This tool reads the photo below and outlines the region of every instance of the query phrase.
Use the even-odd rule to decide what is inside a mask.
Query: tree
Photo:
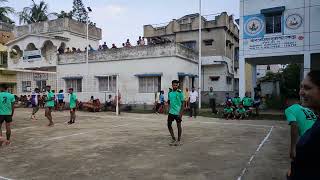
[[[48,13],[48,4],[43,1],[43,0],[38,4],[35,3],[34,0],[32,0],[32,5],[28,7],[24,7],[22,11],[18,13],[19,17],[19,23],[21,24],[22,22],[28,24],[34,23],[37,22],[46,21],[48,20],[50,15],[54,15],[56,13]]]
[[[59,12],[61,13],[54,13],[57,17],[58,18],[67,18],[72,19],[73,14],[71,10],[69,13],[64,11]]]
[[[299,97],[300,81],[301,77],[300,76],[301,68],[299,64],[290,64],[283,70],[282,74],[281,89],[281,93],[282,93],[288,97],[291,98],[297,98]]]
[[[15,22],[11,20],[8,16],[10,13],[14,13],[14,9],[11,7],[4,6],[0,6],[0,21],[3,22],[12,24]],[[9,1],[5,0],[0,0],[0,2],[1,4]]]
[[[88,18],[88,13],[85,8],[82,2],[82,0],[74,0],[73,3],[72,17],[78,21],[84,23],[86,23]]]

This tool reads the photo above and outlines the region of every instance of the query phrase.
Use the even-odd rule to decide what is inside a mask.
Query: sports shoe
[[[176,141],[175,146],[181,146],[183,144],[179,141]]]
[[[172,140],[169,144],[170,146],[174,146],[176,144],[176,140]]]

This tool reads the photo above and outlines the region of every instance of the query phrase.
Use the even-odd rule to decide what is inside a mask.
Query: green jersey
[[[168,99],[170,102],[170,104],[169,113],[175,115],[179,115],[184,101],[184,96],[182,92],[179,89],[175,91],[171,90],[168,94]]]
[[[71,93],[70,96],[70,100],[69,105],[70,103],[70,109],[76,108],[77,97],[75,93]]]
[[[15,100],[15,99],[14,95],[8,92],[0,92],[0,115],[12,115],[12,105],[14,104]]]
[[[228,113],[232,113],[233,112],[233,108],[229,107],[225,107],[227,108],[224,108],[224,112]]]
[[[52,91],[48,91],[50,92],[47,92],[46,107],[54,107],[54,93]]]
[[[241,102],[241,98],[239,97],[234,97],[232,100],[232,101],[235,106],[238,106]]]
[[[246,106],[252,106],[253,104],[253,99],[250,97],[245,97],[241,100],[243,101],[243,105]]]
[[[246,112],[245,108],[238,108],[236,111],[240,114],[244,114]]]
[[[289,124],[293,122],[296,122],[299,130],[299,136],[301,136],[310,128],[311,128],[317,119],[317,117],[313,111],[298,104],[294,104],[286,109],[285,112],[286,117]]]

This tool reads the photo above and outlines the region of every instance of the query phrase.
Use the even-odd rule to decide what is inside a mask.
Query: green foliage
[[[46,21],[49,19],[48,16],[55,13],[48,13],[48,4],[43,1],[43,0],[38,3],[40,4],[37,4],[32,0],[32,5],[28,7],[24,7],[22,11],[18,13],[19,17],[19,21],[20,25],[22,23],[29,24],[37,22]]]
[[[299,64],[290,64],[283,70],[282,75],[282,80],[280,84],[280,88],[281,94],[282,94],[289,98],[297,98],[299,97],[300,81],[300,75],[301,69]]]
[[[15,22],[11,20],[8,16],[8,15],[13,13],[15,12],[13,8],[11,7],[4,6],[0,6],[0,21],[3,22],[12,24]],[[1,4],[9,1],[6,0],[0,0],[0,4]]]
[[[83,23],[86,23],[88,19],[88,13],[85,8],[83,2],[82,4],[82,0],[73,0],[73,4],[72,17],[76,20]]]
[[[72,11],[68,12],[62,11],[60,13],[56,13],[54,14],[58,17],[56,18],[67,18],[72,19],[73,15],[73,12]]]
[[[265,104],[266,102],[266,106],[270,109],[283,109],[285,104],[285,96],[272,96],[268,98],[266,98]]]

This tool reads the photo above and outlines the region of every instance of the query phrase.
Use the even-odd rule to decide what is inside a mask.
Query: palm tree
[[[32,0],[32,4],[33,3],[30,7],[24,7],[22,11],[18,13],[19,19],[19,23],[21,24],[22,22],[28,24],[34,23],[36,22],[47,21],[49,18],[49,16],[55,14],[53,13],[48,13],[48,4],[41,0],[39,4],[37,4]]]
[[[15,22],[11,20],[8,16],[8,14],[13,13],[14,13],[14,9],[11,7],[4,6],[0,6],[0,21],[3,22],[9,23],[11,24]],[[6,0],[0,0],[0,4],[1,4],[9,1]]]

